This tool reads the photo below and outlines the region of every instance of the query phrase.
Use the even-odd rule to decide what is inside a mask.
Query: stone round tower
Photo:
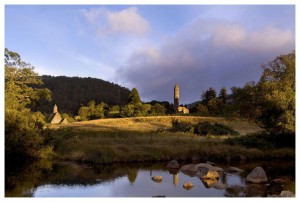
[[[176,110],[179,106],[179,87],[177,83],[174,88],[174,106]]]

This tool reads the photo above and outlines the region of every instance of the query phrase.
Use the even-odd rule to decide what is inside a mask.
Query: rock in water
[[[207,170],[209,171],[206,173],[207,174],[201,177],[203,179],[219,179],[220,176],[219,175],[217,171],[211,170]]]
[[[185,165],[180,168],[180,169],[182,172],[183,173],[191,177],[195,177],[196,176],[198,171],[197,167],[193,164],[187,164],[189,165]]]
[[[253,169],[251,173],[247,175],[246,180],[247,182],[256,183],[266,183],[268,180],[265,172],[263,168],[261,167],[257,167]]]
[[[229,172],[243,172],[244,170],[234,167],[230,167],[226,170]]]
[[[218,183],[218,179],[201,179],[202,182],[206,188],[210,188],[214,185],[212,184]]]
[[[160,183],[162,182],[162,176],[153,176],[151,179],[155,182]]]
[[[211,165],[214,166],[215,164],[215,163],[208,161],[206,163]]]
[[[175,169],[179,168],[179,165],[177,161],[175,160],[173,160],[169,162],[166,167],[168,168],[172,168]]]
[[[189,165],[185,165],[180,168],[181,171],[188,171],[197,172],[198,170],[198,168],[194,165],[196,164],[187,164]]]
[[[194,185],[190,182],[185,182],[183,185],[183,189],[184,187],[187,191],[188,190],[194,187]]]
[[[195,165],[197,169],[204,168],[202,167],[209,169],[213,167],[211,164],[205,163],[200,163]]]
[[[220,174],[224,174],[224,172],[223,168],[217,167],[215,166],[210,169],[213,170],[219,173]]]

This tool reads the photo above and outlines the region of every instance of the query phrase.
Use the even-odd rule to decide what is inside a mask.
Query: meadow
[[[120,118],[118,119],[103,119],[80,122],[76,122],[64,125],[49,125],[48,127],[57,129],[49,135],[49,141],[53,146],[53,157],[58,159],[94,163],[112,163],[149,162],[166,161],[175,159],[179,161],[220,161],[225,162],[249,160],[280,158],[294,158],[295,152],[295,148],[281,148],[265,150],[257,148],[247,148],[238,144],[234,145],[225,144],[224,140],[230,136],[215,136],[211,133],[206,136],[201,136],[187,132],[175,132],[171,130],[172,126],[172,120],[176,119],[180,121],[188,122],[194,124],[205,121],[213,123],[220,123],[231,127],[239,133],[239,136],[247,136],[250,134],[262,131],[257,125],[246,120],[238,119],[227,119],[219,117],[176,116],[156,116],[154,117]]]

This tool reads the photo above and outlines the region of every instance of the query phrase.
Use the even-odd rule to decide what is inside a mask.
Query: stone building
[[[176,113],[180,113],[187,114],[189,113],[189,109],[183,106],[181,106],[179,105],[179,101],[180,93],[179,86],[177,83],[174,88],[174,108]]]
[[[56,104],[55,104],[53,108],[53,113],[51,118],[50,121],[51,124],[56,124],[61,123],[63,119],[62,118],[58,111],[58,108]],[[64,121],[65,122],[68,120]]]

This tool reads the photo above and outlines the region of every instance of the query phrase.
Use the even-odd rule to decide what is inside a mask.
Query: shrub
[[[208,134],[221,136],[222,135],[239,135],[239,133],[231,128],[225,125],[217,123],[212,124],[208,122],[200,122],[194,125],[188,122],[179,122],[178,119],[172,119],[172,127],[171,131],[180,132],[186,132],[193,133],[206,136]]]
[[[195,127],[195,133],[199,135],[206,135],[208,134],[221,136],[222,135],[239,135],[239,133],[228,126],[227,126],[223,124],[216,123],[212,124],[208,122],[199,122]]]
[[[171,131],[178,132],[191,132],[193,129],[192,130],[193,126],[191,123],[187,122],[179,122],[178,119],[174,119],[173,117],[172,122],[172,127]]]

